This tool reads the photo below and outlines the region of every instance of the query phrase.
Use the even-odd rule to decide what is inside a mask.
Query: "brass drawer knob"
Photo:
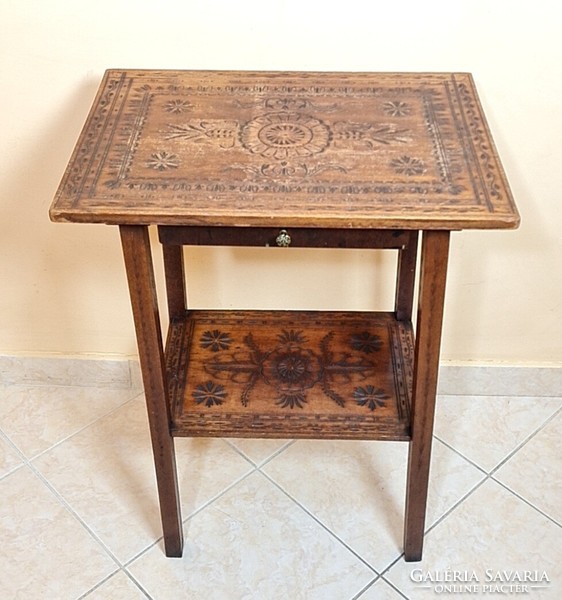
[[[290,236],[287,231],[283,229],[279,233],[276,239],[277,246],[282,247],[286,247],[290,246],[291,242],[292,241]]]

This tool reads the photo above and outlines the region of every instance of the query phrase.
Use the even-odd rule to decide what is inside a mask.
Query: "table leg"
[[[166,556],[181,557],[183,547],[183,540],[174,446],[174,442],[169,429],[170,417],[167,392],[164,356],[148,228],[144,226],[120,226],[120,232],[134,319],[154,456]]]
[[[178,245],[162,244],[165,272],[168,308],[170,321],[175,318],[183,317],[187,307],[187,302],[185,276],[183,253],[183,247]]]
[[[412,315],[415,282],[416,264],[418,241],[418,231],[410,231],[409,240],[407,245],[399,251],[396,285],[395,310],[397,319],[401,321],[411,321]]]
[[[431,451],[441,336],[444,298],[449,245],[449,231],[428,231],[423,233],[422,246],[420,286],[416,332],[416,342],[411,422],[412,426],[412,436],[409,445],[408,473],[407,478],[404,536],[405,561],[420,561],[422,554]]]

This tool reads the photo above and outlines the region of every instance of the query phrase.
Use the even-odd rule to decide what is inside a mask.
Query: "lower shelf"
[[[282,311],[219,311],[195,310],[171,323],[166,348],[166,363],[172,418],[172,431],[174,436],[410,440],[410,401],[412,385],[414,349],[411,323],[397,321],[393,313]]]

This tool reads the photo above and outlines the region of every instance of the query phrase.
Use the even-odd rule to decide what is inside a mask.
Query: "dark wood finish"
[[[418,240],[418,231],[410,232],[409,239],[406,245],[399,250],[398,263],[396,282],[396,291],[395,308],[397,319],[401,321],[412,321],[412,315],[415,284],[416,267]]]
[[[409,408],[413,369],[413,338],[411,325],[398,322],[392,313],[359,313],[292,311],[191,311],[184,318],[175,320],[169,332],[166,353],[174,435],[187,436],[315,438],[408,440],[410,436]]]
[[[169,245],[167,244],[163,246],[163,256],[165,272],[168,310],[170,320],[183,315],[187,308],[187,300],[183,249],[181,245]]]
[[[518,216],[469,73],[297,73],[111,70],[106,74],[50,213],[53,220],[104,223],[275,227],[424,229],[509,228],[517,226]]]
[[[402,249],[410,239],[411,231],[397,230],[370,230],[358,229],[354,230],[299,228],[273,228],[209,227],[184,227],[162,226],[159,229],[159,239],[163,244],[248,246],[265,246],[274,247],[278,246],[277,238],[282,230],[286,230],[290,237],[290,247],[341,248],[359,248]]]
[[[422,554],[426,508],[438,372],[445,288],[449,245],[449,232],[433,231],[423,232],[418,315],[416,327],[416,341],[412,414],[412,435],[409,447],[404,536],[404,551],[406,561],[420,561]]]
[[[174,446],[174,440],[170,433],[171,416],[169,410],[163,349],[149,237],[147,228],[142,226],[121,226],[120,231],[135,326],[154,456],[166,555],[173,557],[182,556],[183,538]]]

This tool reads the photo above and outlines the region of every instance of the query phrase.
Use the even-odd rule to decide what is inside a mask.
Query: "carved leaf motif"
[[[222,404],[226,398],[227,394],[226,389],[221,385],[208,380],[206,383],[198,385],[193,392],[193,398],[197,404],[205,404],[205,406],[210,407]]]
[[[174,99],[176,100],[171,100],[165,103],[163,107],[165,112],[179,114],[191,110],[193,107],[192,103],[188,101],[179,99]]]
[[[379,351],[382,347],[382,341],[379,336],[371,334],[371,333],[367,331],[352,336],[351,341],[351,347],[367,354],[373,353]]]
[[[193,141],[199,141],[207,139],[215,141],[223,148],[232,148],[235,144],[237,129],[237,123],[233,122],[220,120],[210,121],[199,120],[194,122],[180,125],[172,124],[167,125],[169,130],[166,139],[183,139]]]
[[[404,155],[399,158],[393,159],[390,164],[397,173],[412,176],[422,174],[426,171],[425,163],[420,159]]]
[[[306,342],[307,340],[302,331],[288,330],[283,330],[281,334],[278,335],[278,341],[284,344],[287,343],[294,343],[301,344]]]
[[[157,170],[162,171],[169,169],[177,169],[180,163],[179,159],[177,155],[165,151],[161,151],[152,154],[146,164],[147,167]]]
[[[318,385],[326,397],[343,407],[346,400],[333,388],[336,382],[359,380],[365,379],[373,373],[374,364],[364,357],[340,352],[336,360],[330,346],[335,334],[329,331],[320,341],[318,350],[307,346],[308,340],[301,330],[285,329],[276,335],[277,344],[272,348],[261,349],[250,332],[243,338],[245,348],[239,348],[234,352],[228,352],[232,340],[230,335],[218,329],[204,331],[200,339],[200,346],[216,353],[212,360],[205,363],[204,370],[216,379],[245,385],[239,401],[246,407],[251,399],[252,392],[258,381],[275,389],[277,393],[276,404],[283,408],[303,408],[307,401],[308,391]],[[377,336],[365,332],[352,337],[350,344],[354,349],[367,354],[380,348],[381,343]],[[196,390],[198,401],[212,407],[213,403],[208,396],[213,390],[199,386]]]
[[[411,141],[411,132],[407,129],[398,129],[394,125],[363,123],[339,122],[334,125],[334,137],[337,141],[355,143],[356,147],[365,147],[369,149],[374,149],[379,145],[390,145],[394,143],[407,143]]]
[[[225,333],[218,330],[204,332],[201,337],[200,344],[202,348],[209,349],[214,352],[218,352],[220,350],[225,350],[229,348],[232,341],[228,333]]]
[[[306,395],[300,391],[295,393],[289,393],[281,394],[276,403],[276,404],[282,408],[287,408],[291,409],[298,408],[304,408],[304,404],[306,403]]]
[[[384,407],[386,400],[390,398],[383,389],[375,387],[371,385],[367,385],[364,387],[356,387],[353,393],[353,397],[356,401],[357,405],[362,406],[366,406],[369,410],[373,411],[378,407]]]
[[[411,113],[411,107],[405,102],[396,100],[394,101],[389,101],[384,103],[383,108],[384,112],[390,116],[399,117],[405,116]]]

